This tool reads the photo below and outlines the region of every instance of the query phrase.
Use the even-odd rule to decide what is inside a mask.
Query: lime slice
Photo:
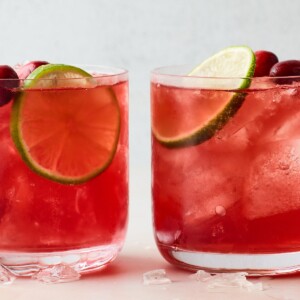
[[[94,83],[93,77],[85,71],[77,67],[68,65],[60,64],[46,64],[48,65],[43,65],[37,68],[28,76],[24,82],[24,88],[49,88],[76,87],[93,87]]]
[[[25,89],[14,100],[11,117],[11,131],[13,140],[25,163],[35,172],[47,178],[58,182],[71,184],[82,183],[94,177],[105,170],[112,160],[116,151],[119,136],[120,124],[120,113],[116,96],[111,88],[103,86],[91,88],[92,76],[79,68],[73,66],[49,64],[39,67],[31,73],[24,85]]]
[[[218,89],[228,89],[230,90],[247,88],[251,82],[250,78],[254,75],[256,57],[252,49],[246,46],[232,46],[224,49],[209,58],[196,67],[188,74],[189,76],[210,77],[220,77],[218,81],[210,80],[202,80],[206,81],[205,88]],[[224,80],[220,79],[224,78]]]
[[[154,103],[152,111],[152,130],[155,137],[163,144],[169,147],[179,147],[199,144],[211,138],[217,131],[221,129],[236,112],[242,104],[245,97],[244,93],[234,91],[249,87],[255,68],[255,55],[249,47],[243,46],[238,46],[234,47],[228,47],[209,58],[190,72],[186,81],[192,80],[193,88],[189,89],[179,89],[176,91],[177,95],[173,97],[168,96],[168,91],[164,96],[156,95],[162,99]],[[199,96],[195,96],[197,89]],[[171,89],[167,87],[164,89]]]

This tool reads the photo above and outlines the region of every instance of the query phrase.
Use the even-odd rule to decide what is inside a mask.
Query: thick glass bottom
[[[269,276],[282,275],[300,272],[300,251],[296,252],[292,252],[272,254],[247,254],[215,253],[190,251],[169,247],[162,247],[160,250],[165,259],[171,263],[182,268],[193,270],[204,270],[213,273],[238,272],[247,272],[251,276]]]
[[[115,259],[123,244],[114,244],[112,245],[108,245],[89,248],[55,252],[22,253],[20,252],[0,252],[0,264],[3,266],[2,270],[5,270],[13,276],[30,276],[44,282],[63,282],[77,280],[81,274],[93,272],[102,268]]]

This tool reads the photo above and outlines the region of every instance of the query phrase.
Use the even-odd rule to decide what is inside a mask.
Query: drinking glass
[[[151,74],[152,144],[152,175],[153,219],[156,243],[163,257],[173,265],[192,270],[206,270],[210,272],[225,272],[244,271],[251,275],[275,275],[300,271],[300,81],[300,77],[222,78],[206,78],[186,75],[193,69],[188,66],[173,66],[156,69]],[[249,87],[242,90],[231,90],[227,88],[231,83],[240,80],[247,80]]]
[[[45,281],[65,281],[77,279],[81,274],[97,270],[114,260],[123,245],[127,224],[128,190],[128,74],[126,70],[116,68],[97,66],[78,66],[93,76],[72,76],[68,78],[60,78],[58,74],[54,79],[41,79],[35,84],[32,79],[22,80],[20,87],[8,91],[13,94],[13,100],[0,108],[0,233],[0,264],[14,276],[33,276]]]

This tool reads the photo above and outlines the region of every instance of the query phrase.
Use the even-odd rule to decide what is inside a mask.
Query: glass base
[[[204,270],[211,273],[242,272],[247,272],[251,276],[269,276],[282,275],[300,272],[300,252],[293,252],[273,254],[228,254],[201,252],[192,252],[180,249],[166,248],[160,249],[160,250],[165,258],[171,263],[183,268],[196,271],[199,270]]]
[[[44,282],[62,282],[71,281],[79,279],[81,274],[93,272],[102,268],[115,259],[122,246],[114,243],[114,245],[102,246],[82,249],[54,252],[25,253],[7,252],[0,252],[0,263],[3,268],[13,276],[31,276],[31,277]]]

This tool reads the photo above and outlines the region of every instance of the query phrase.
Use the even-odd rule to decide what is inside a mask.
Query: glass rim
[[[114,73],[102,74],[97,74],[97,76],[93,76],[96,78],[99,77],[108,77],[115,76],[128,75],[129,71],[127,69],[119,67],[104,65],[86,64],[80,64],[74,63],[76,64],[67,64],[73,66],[74,66],[85,69],[86,68],[96,68],[109,70],[113,70],[115,71]]]
[[[166,77],[175,78],[173,79],[180,78],[194,79],[211,79],[209,80],[215,79],[226,80],[226,79],[230,80],[235,79],[258,80],[264,81],[265,80],[270,80],[299,79],[300,81],[300,75],[288,76],[272,76],[250,77],[242,77],[226,76],[228,77],[220,76],[206,76],[188,75],[188,73],[182,74],[163,71],[172,68],[182,68],[190,66],[191,65],[183,64],[181,65],[168,65],[155,68],[151,70],[150,75],[151,73],[151,78],[153,78],[153,76]],[[189,69],[191,72],[195,66]]]
[[[129,71],[127,69],[123,68],[103,65],[87,64],[75,64],[63,63],[66,65],[78,67],[84,70],[85,71],[90,71],[93,78],[97,79],[104,78],[108,78],[119,77],[124,78],[124,80],[128,78]],[[29,81],[34,80],[36,79],[18,78],[0,78],[0,82],[6,81],[4,82],[25,81]],[[69,81],[70,79],[74,80],[78,80],[86,78],[91,78],[91,77],[81,76],[82,77],[62,78],[55,79],[58,81]],[[49,78],[45,78],[43,79],[39,79],[39,81],[50,81],[54,79]],[[18,70],[18,66],[13,66],[13,68],[16,72]],[[97,71],[101,73],[97,73],[93,74],[93,72],[97,72]],[[100,72],[102,71],[103,73]]]

